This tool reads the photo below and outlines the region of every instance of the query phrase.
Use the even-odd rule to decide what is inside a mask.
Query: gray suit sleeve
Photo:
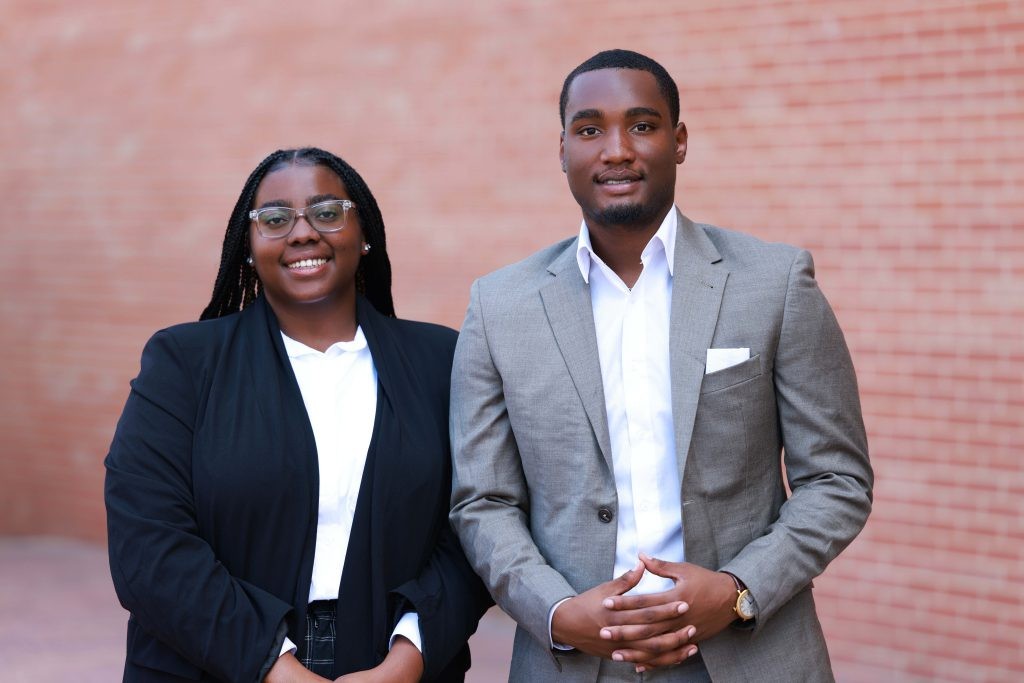
[[[792,494],[782,506],[776,521],[721,569],[739,576],[750,590],[758,605],[758,630],[781,607],[814,578],[853,540],[865,523],[871,508],[873,479],[854,369],[842,332],[831,309],[814,278],[814,266],[809,253],[800,251],[791,267],[783,319],[774,364],[774,380],[786,471]]]
[[[501,375],[495,364],[488,341],[480,282],[472,286],[467,315],[457,343],[453,368],[450,421],[453,462],[453,490],[451,520],[473,567],[482,578],[499,606],[547,647],[549,642],[548,617],[551,607],[560,600],[576,594],[561,574],[549,565],[534,543],[530,528],[529,494],[515,437],[506,406]]]

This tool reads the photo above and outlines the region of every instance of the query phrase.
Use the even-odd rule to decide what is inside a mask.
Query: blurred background
[[[6,239],[0,253],[0,656],[7,681],[120,680],[125,620],[106,575],[102,462],[146,339],[158,328],[196,318],[210,296],[226,220],[247,175],[273,149],[316,144],[342,155],[362,173],[379,200],[386,221],[398,315],[460,326],[472,279],[576,232],[580,218],[558,165],[557,99],[564,75],[595,51],[615,47],[639,50],[662,62],[678,82],[691,144],[678,180],[677,203],[688,217],[812,249],[820,282],[843,326],[856,363],[877,478],[875,510],[864,532],[816,583],[818,603],[839,681],[1024,681],[1024,205],[1024,2],[711,0],[434,1],[174,2],[0,0],[0,182]],[[494,611],[482,627],[470,681],[503,679],[512,632],[508,620]],[[49,622],[72,652],[57,658]]]

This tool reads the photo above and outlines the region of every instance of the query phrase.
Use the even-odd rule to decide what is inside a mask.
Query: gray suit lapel
[[[721,256],[705,232],[680,213],[676,213],[678,218],[674,258],[670,329],[670,365],[672,377],[672,399],[678,471],[682,483],[706,362],[706,351],[711,345],[729,272],[721,263]]]
[[[550,283],[542,287],[540,292],[549,323],[559,348],[598,441],[599,446],[610,472],[614,472],[613,467],[595,326],[589,288],[580,273],[576,259],[577,241],[573,241],[547,268],[554,277]]]

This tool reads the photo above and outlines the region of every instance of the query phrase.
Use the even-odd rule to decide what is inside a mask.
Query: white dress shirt
[[[319,507],[312,575],[308,601],[337,599],[376,412],[377,374],[362,328],[358,327],[352,341],[336,342],[323,353],[282,334],[284,345],[299,387],[315,439],[319,470]],[[422,652],[417,613],[411,612],[403,616],[392,635],[391,642],[398,635],[407,636]],[[286,638],[281,653],[296,650],[294,643]]]
[[[672,409],[669,338],[676,218],[674,206],[641,254],[643,269],[632,289],[594,252],[585,222],[581,227],[576,258],[584,279],[589,284],[596,331],[618,502],[615,577],[636,566],[639,551],[666,561],[683,562],[684,548],[680,509],[681,485],[677,467]],[[673,586],[672,580],[646,572],[639,585],[630,593],[649,593],[667,590]]]
[[[635,568],[640,551],[666,561],[684,562],[684,546],[680,507],[681,486],[677,467],[672,410],[669,338],[675,236],[678,225],[674,205],[641,254],[643,269],[632,289],[594,252],[585,221],[581,226],[576,257],[582,276],[589,286],[597,338],[618,503],[616,550],[613,578]],[[652,593],[670,589],[674,581],[646,572],[638,585],[628,593]],[[556,604],[549,615],[549,632],[555,609],[565,600]],[[552,641],[554,648],[567,649]]]
[[[672,272],[676,243],[676,210],[674,206],[639,256],[644,267],[632,289],[595,253],[586,221],[581,225],[576,260],[590,289],[604,397],[618,505],[615,534],[615,567],[610,578],[618,577],[635,567],[640,553],[672,562],[684,561],[683,526],[680,510],[680,484],[676,458],[676,436],[672,418],[672,377],[669,358],[669,323],[672,311]],[[647,571],[631,593],[655,593],[673,588],[673,581]],[[553,605],[548,617],[548,635],[557,608],[565,599]],[[552,640],[551,645],[559,649],[571,649]]]

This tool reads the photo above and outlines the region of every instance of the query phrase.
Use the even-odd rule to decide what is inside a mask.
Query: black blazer
[[[318,511],[318,466],[314,437],[273,311],[262,297],[244,311],[214,320],[180,325],[157,332],[147,344],[106,461],[105,493],[111,573],[120,602],[130,613],[124,681],[223,680],[253,682],[279,639],[282,622],[294,643],[303,642]],[[375,423],[339,595],[338,674],[377,665],[387,653],[389,636],[401,615],[410,608],[418,613],[423,640],[425,680],[462,680],[469,665],[468,639],[491,600],[469,566],[448,523],[451,472],[448,435],[449,382],[456,332],[439,326],[383,317],[362,297],[357,311],[378,375],[378,399]]]

